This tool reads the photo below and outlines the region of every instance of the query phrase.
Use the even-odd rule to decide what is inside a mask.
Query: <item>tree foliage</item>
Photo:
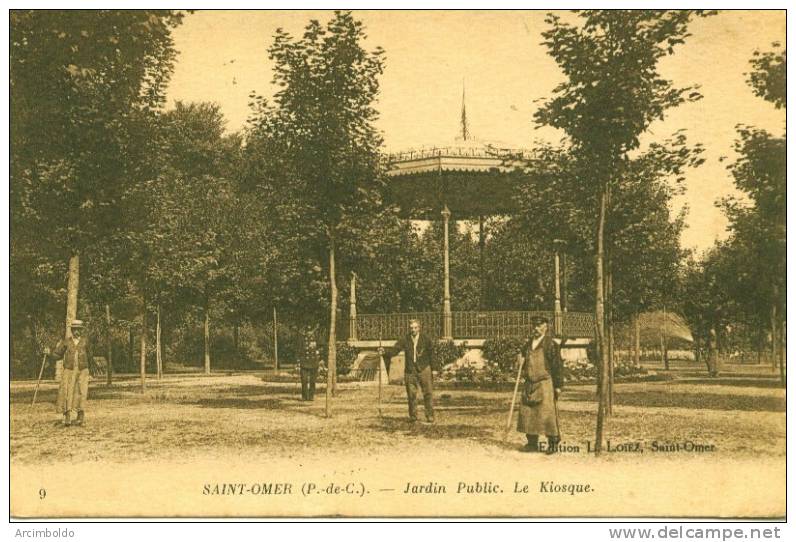
[[[753,69],[748,75],[747,81],[757,95],[774,104],[777,109],[786,107],[786,72],[787,66],[785,49],[778,43],[772,43],[773,51],[755,51],[750,62]]]
[[[54,244],[79,249],[94,242],[115,223],[115,209],[127,180],[139,176],[146,167],[148,114],[160,107],[176,54],[170,32],[182,19],[182,15],[171,11],[76,10],[72,11],[27,10],[11,12],[10,74],[12,129],[12,208],[18,211],[16,224],[37,236],[57,240]]]

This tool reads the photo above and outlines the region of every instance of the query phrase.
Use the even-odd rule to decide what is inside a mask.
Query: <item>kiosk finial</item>
[[[469,138],[469,132],[466,113],[465,98],[465,82],[463,77],[462,101],[461,116],[461,121],[462,139],[466,142]]]

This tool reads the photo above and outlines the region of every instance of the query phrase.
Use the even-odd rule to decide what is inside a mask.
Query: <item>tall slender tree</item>
[[[322,248],[325,256],[319,259],[327,269],[329,305],[326,415],[332,416],[331,404],[336,372],[336,336],[338,293],[337,274],[338,249],[348,237],[356,237],[367,229],[367,217],[381,207],[379,164],[380,135],[373,125],[378,113],[373,105],[379,90],[378,76],[383,72],[383,51],[379,48],[367,52],[362,43],[366,38],[363,25],[348,12],[337,11],[325,26],[315,19],[309,22],[302,37],[297,40],[279,28],[268,53],[274,64],[274,82],[278,88],[272,106],[264,106],[258,123],[274,154],[272,160],[278,170],[272,176],[278,184],[273,191],[288,190],[297,197],[288,208],[318,230],[309,241]]]
[[[596,220],[594,226],[595,282],[595,312],[601,376],[595,445],[595,452],[601,453],[608,393],[610,362],[605,333],[606,225],[609,221],[609,194],[616,198],[620,179],[625,177],[630,160],[629,153],[640,147],[640,137],[654,121],[663,118],[667,109],[701,98],[695,87],[678,87],[658,73],[658,64],[661,59],[674,53],[674,48],[688,37],[687,29],[692,17],[706,13],[684,10],[589,10],[578,12],[580,27],[567,23],[559,16],[550,14],[547,18],[549,29],[543,32],[544,44],[567,78],[554,89],[554,97],[546,101],[534,116],[538,123],[561,129],[567,134],[573,156],[591,191],[591,199],[596,202]]]

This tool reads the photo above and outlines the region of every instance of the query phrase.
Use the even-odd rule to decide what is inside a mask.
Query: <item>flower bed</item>
[[[521,339],[508,338],[486,340],[482,349],[484,359],[482,364],[452,364],[445,367],[439,374],[439,381],[444,384],[463,385],[473,385],[477,387],[491,387],[514,382],[517,374],[516,358],[524,343]],[[598,373],[597,368],[592,361],[586,358],[563,359],[563,376],[565,383],[585,383],[596,382]],[[614,377],[618,380],[642,378],[646,373],[645,369],[635,367],[631,360],[614,360]]]

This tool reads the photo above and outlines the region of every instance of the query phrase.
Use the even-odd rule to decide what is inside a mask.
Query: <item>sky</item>
[[[558,141],[562,135],[551,128],[536,129],[532,116],[540,100],[548,97],[564,76],[541,44],[545,11],[360,11],[355,14],[363,22],[368,36],[364,46],[370,49],[380,46],[386,51],[386,61],[377,108],[381,115],[376,126],[383,132],[386,152],[451,143],[458,132],[464,85],[470,134],[478,139],[513,148],[533,148],[535,140]],[[668,111],[666,120],[654,123],[642,142],[664,139],[684,127],[690,141],[704,144],[706,164],[686,173],[686,194],[673,200],[673,213],[687,205],[688,211],[682,245],[699,251],[726,237],[727,220],[713,202],[735,191],[726,165],[732,160],[736,124],[753,125],[779,134],[784,131],[785,113],[755,95],[745,81],[753,51],[771,49],[771,42],[785,43],[785,16],[783,11],[725,11],[711,17],[695,20],[688,29],[692,35],[660,64],[660,73],[680,86],[700,84],[703,100]],[[232,132],[243,127],[249,112],[249,94],[253,91],[268,97],[273,92],[271,65],[266,53],[278,26],[298,37],[312,17],[324,22],[333,15],[327,11],[199,11],[186,17],[182,26],[174,31],[176,48],[180,52],[168,93],[169,104],[177,100],[217,102],[221,106]]]

